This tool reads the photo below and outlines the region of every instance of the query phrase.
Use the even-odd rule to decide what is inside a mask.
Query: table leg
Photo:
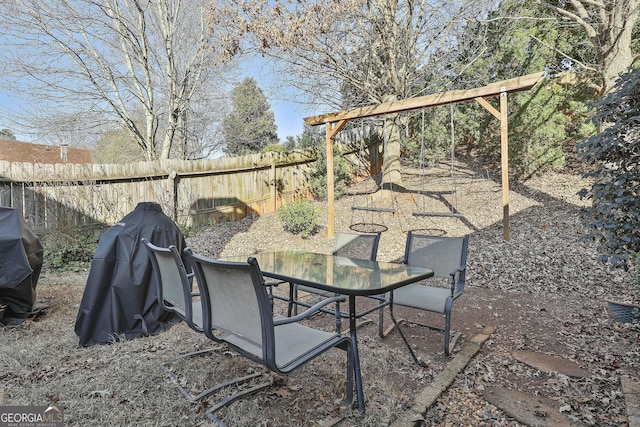
[[[356,389],[356,393],[358,404],[358,408],[361,414],[364,414],[365,410],[362,381],[357,336],[356,314],[355,297],[354,295],[349,295],[349,301],[350,337],[352,342],[353,360]]]
[[[288,282],[289,288],[289,300],[288,304],[287,317],[291,317],[294,303],[294,297],[298,295],[294,295],[294,283],[290,282]]]

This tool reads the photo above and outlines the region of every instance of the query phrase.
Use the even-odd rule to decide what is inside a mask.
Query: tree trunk
[[[629,15],[617,16],[618,19],[612,18],[612,25],[616,27],[609,30],[611,41],[611,46],[604,46],[601,48],[602,74],[603,83],[602,94],[609,92],[613,88],[618,77],[629,70],[632,64],[634,57],[631,49],[632,33],[634,25],[638,18],[637,5]]]
[[[632,33],[639,16],[640,0],[615,0],[607,2],[597,2],[574,0],[566,3],[566,7],[556,6],[544,1],[540,3],[562,16],[576,23],[582,27],[596,53],[596,58],[601,80],[600,91],[602,95],[612,90],[618,77],[629,70],[632,64],[633,56],[631,49]]]
[[[384,143],[382,174],[383,172],[382,184],[383,196],[387,196],[395,187],[403,185],[401,174],[400,153],[400,130],[399,121],[400,119],[398,114],[395,114],[386,116],[385,123],[385,128],[383,132]],[[383,102],[391,102],[397,100],[397,96],[393,95],[388,95],[384,97]]]

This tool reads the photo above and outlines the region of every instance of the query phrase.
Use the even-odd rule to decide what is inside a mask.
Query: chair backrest
[[[460,290],[464,286],[469,236],[457,237],[451,237],[435,236],[416,234],[409,230],[405,250],[404,262],[409,265],[425,267],[432,269],[435,277],[449,279],[456,288]]]
[[[187,322],[190,327],[197,329],[199,328],[193,324],[193,317],[191,297],[191,281],[181,257],[176,247],[173,244],[166,248],[157,246],[149,242],[145,237],[141,239],[147,250],[152,267],[156,273],[158,286],[157,294],[159,303],[165,310],[177,313]],[[189,256],[192,252],[186,247],[184,253]]]
[[[350,233],[344,232],[337,232],[335,240],[333,254],[335,255],[358,259],[375,260],[377,256],[378,247],[380,239],[381,233],[369,234]]]
[[[234,336],[243,341],[240,351],[251,347],[250,354],[243,353],[259,363],[275,367],[274,326],[271,306],[261,271],[255,258],[250,258],[245,262],[231,262],[211,259],[195,254],[192,257],[192,265],[201,290],[202,298],[204,332],[212,339],[219,341],[216,332],[223,332]],[[228,337],[224,340],[233,344],[234,339]]]

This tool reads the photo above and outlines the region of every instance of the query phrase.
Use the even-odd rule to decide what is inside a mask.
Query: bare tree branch
[[[557,5],[544,1],[538,0],[538,3],[580,26],[584,30],[591,45],[596,53],[596,61],[601,82],[600,87],[601,95],[612,89],[618,76],[627,71],[633,62],[634,55],[631,49],[632,35],[633,29],[638,20],[640,2],[636,0],[613,0],[606,2],[591,0],[573,0]]]
[[[0,22],[7,31],[0,37],[4,43],[6,63],[11,65],[6,83],[19,85],[25,97],[41,99],[43,103],[72,111],[100,110],[101,123],[108,128],[119,126],[126,129],[148,159],[169,158],[174,144],[187,144],[190,135],[188,115],[194,113],[191,103],[195,96],[204,99],[202,92],[211,90],[212,67],[224,65],[232,58],[229,47],[240,35],[228,33],[229,28],[212,26],[209,13],[217,7],[207,1],[167,0],[18,0],[0,4]],[[210,49],[213,42],[218,49]]]

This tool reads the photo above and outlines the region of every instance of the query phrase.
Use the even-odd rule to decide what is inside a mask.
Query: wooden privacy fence
[[[0,162],[0,205],[16,208],[31,227],[41,233],[52,227],[60,228],[90,225],[99,228],[113,225],[142,201],[153,201],[159,203],[165,212],[179,224],[187,226],[237,219],[253,213],[273,212],[286,201],[298,196],[307,196],[309,192],[309,170],[314,167],[315,157],[308,152],[284,154],[274,153],[256,154],[241,157],[191,161],[166,160],[118,165],[96,164],[41,164]]]
[[[221,159],[188,161],[170,160],[124,164],[44,164],[0,162],[0,206],[15,207],[31,227],[42,237],[52,228],[58,233],[89,226],[96,229],[109,227],[133,210],[139,202],[150,201],[159,203],[165,213],[181,225],[188,226],[235,220],[248,215],[275,211],[280,206],[298,197],[308,197],[310,193],[309,173],[315,168],[316,156],[310,151],[289,153],[268,153]],[[346,155],[354,165],[357,161],[353,153]]]

